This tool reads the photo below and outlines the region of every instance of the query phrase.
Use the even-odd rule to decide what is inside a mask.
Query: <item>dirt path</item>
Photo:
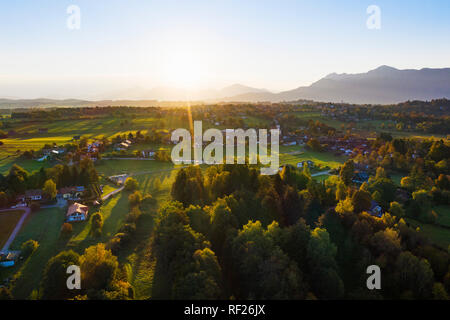
[[[24,213],[16,225],[13,231],[3,247],[1,251],[7,251],[14,240],[16,236],[20,230],[24,222],[30,213],[31,209],[27,207],[23,208],[17,209],[14,210],[22,210],[26,211]],[[1,210],[0,212],[3,212],[12,211],[12,209],[9,209],[5,210]]]

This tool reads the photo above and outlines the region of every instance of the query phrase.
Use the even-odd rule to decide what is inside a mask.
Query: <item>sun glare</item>
[[[205,58],[200,52],[187,48],[179,47],[168,54],[165,58],[165,63],[163,67],[163,73],[165,78],[165,82],[169,84],[180,88],[197,89],[203,84],[204,84],[207,73],[206,62]]]

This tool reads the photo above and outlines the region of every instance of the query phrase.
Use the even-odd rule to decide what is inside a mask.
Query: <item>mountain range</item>
[[[410,69],[408,70],[401,70],[387,66],[382,66],[378,68],[365,73],[353,74],[339,74],[333,73],[308,86],[301,87],[291,90],[278,93],[246,93],[232,97],[225,100],[232,101],[269,101],[273,102],[282,101],[290,101],[302,99],[326,102],[343,102],[359,104],[386,104],[397,103],[409,100],[428,100],[440,98],[450,98],[450,68],[434,69],[426,68],[419,70]]]
[[[108,105],[117,104],[119,99],[123,102],[150,100],[153,104],[157,101],[180,101],[229,102],[276,102],[302,100],[311,100],[323,102],[342,102],[360,104],[389,104],[403,102],[409,100],[427,100],[443,98],[450,98],[450,68],[433,69],[429,68],[400,70],[389,66],[381,66],[365,73],[351,74],[330,74],[308,86],[304,86],[291,90],[276,93],[263,89],[254,88],[240,84],[236,84],[217,90],[213,89],[191,90],[167,87],[157,87],[150,89],[136,87],[106,94],[93,101],[71,99],[63,100],[38,99],[32,100],[22,100],[0,99],[0,106],[4,108],[24,107],[45,105],[49,106],[60,105]]]

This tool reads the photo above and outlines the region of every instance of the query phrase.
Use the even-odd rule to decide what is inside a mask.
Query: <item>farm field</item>
[[[369,129],[372,131],[381,132],[385,132],[389,133],[394,137],[404,138],[405,137],[428,138],[434,138],[439,139],[446,138],[446,135],[434,134],[429,134],[422,132],[400,131],[395,129],[396,122],[388,120],[384,121],[378,120],[367,120],[355,123],[355,127],[357,131],[361,132],[365,132]],[[291,113],[306,121],[311,120],[315,121],[319,121],[328,125],[336,129],[341,130],[341,126],[349,124],[351,122],[347,122],[337,119],[333,119],[329,117],[322,116],[320,112],[307,112],[297,111]],[[389,124],[394,126],[394,128],[389,128],[387,127]],[[384,123],[386,127],[382,129],[381,124]]]
[[[0,250],[1,250],[8,239],[10,235],[14,229],[17,223],[20,219],[22,215],[25,212],[22,210],[10,210],[12,211],[0,212]]]

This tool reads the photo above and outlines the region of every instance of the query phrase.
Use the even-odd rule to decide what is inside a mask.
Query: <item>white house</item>
[[[68,207],[68,210],[66,216],[66,220],[69,222],[82,221],[86,220],[86,219],[88,215],[88,207],[84,205],[78,203],[74,203]]]

